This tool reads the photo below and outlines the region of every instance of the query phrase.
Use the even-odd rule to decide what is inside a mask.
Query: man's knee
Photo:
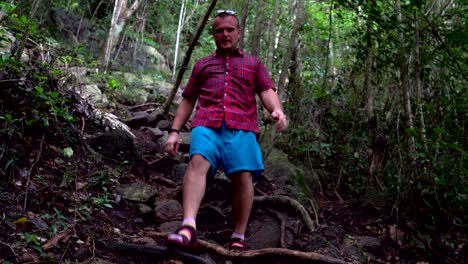
[[[241,185],[248,185],[253,184],[253,176],[251,172],[247,171],[239,171],[241,172],[236,172],[232,174],[231,179],[232,180],[234,184]]]
[[[196,154],[194,155],[193,155],[188,165],[186,175],[194,175],[192,174],[206,176],[206,175],[209,170],[211,166],[208,160],[203,157],[202,155]]]

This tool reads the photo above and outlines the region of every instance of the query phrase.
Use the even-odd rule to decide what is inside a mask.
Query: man
[[[179,147],[179,132],[190,116],[198,99],[197,109],[193,119],[190,150],[190,161],[184,177],[183,188],[183,224],[175,233],[168,236],[167,242],[169,246],[175,246],[188,250],[196,249],[196,215],[205,192],[207,176],[213,177],[220,166],[232,182],[232,208],[234,228],[229,245],[229,250],[240,251],[249,249],[244,240],[244,236],[253,202],[254,195],[253,180],[257,180],[264,169],[260,148],[256,136],[260,131],[257,124],[256,93],[260,96],[262,103],[276,121],[276,129],[281,132],[287,127],[287,121],[273,83],[265,67],[258,58],[244,53],[237,47],[240,36],[239,22],[233,10],[219,10],[213,22],[213,34],[217,48],[214,54],[197,61],[183,93],[183,98],[177,110],[166,146],[166,151],[174,157]]]

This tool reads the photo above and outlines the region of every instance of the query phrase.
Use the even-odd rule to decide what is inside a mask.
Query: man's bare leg
[[[206,181],[207,173],[211,166],[209,162],[201,155],[195,154],[191,158],[184,176],[183,187],[183,203],[184,219],[189,218],[196,219],[197,214],[202,200],[204,196],[206,188]]]
[[[234,173],[231,178],[232,182],[232,211],[234,224],[234,228],[233,230],[235,234],[242,235],[242,240],[245,233],[252,207],[253,203],[254,195],[254,189],[252,179],[252,174],[247,171],[243,171]]]
[[[205,193],[206,185],[206,179],[207,173],[211,166],[209,162],[202,156],[197,154],[192,156],[184,176],[183,187],[183,209],[184,219],[182,225],[185,226],[190,226],[196,229],[196,218],[200,205]],[[185,236],[190,242],[192,235],[190,230],[183,228],[176,234],[169,235],[169,240],[182,242],[183,240],[181,236]]]

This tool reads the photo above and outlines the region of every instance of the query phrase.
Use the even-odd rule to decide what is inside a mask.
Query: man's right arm
[[[180,103],[177,110],[171,129],[178,130],[180,131],[189,118],[194,108],[196,100],[192,98],[184,97]],[[175,156],[178,150],[180,142],[179,141],[179,133],[175,131],[171,131],[169,135],[168,139],[166,143],[166,151],[170,156]]]
[[[193,110],[195,105],[196,99],[188,98],[189,97],[184,97],[180,103],[177,110],[172,126],[172,128],[179,130],[182,128],[189,118]]]

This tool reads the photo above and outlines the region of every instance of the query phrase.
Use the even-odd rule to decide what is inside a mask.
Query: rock
[[[82,80],[86,79],[86,75],[87,76],[89,72],[87,68],[79,66],[70,66],[68,69],[70,73],[71,73],[77,77],[78,79]]]
[[[106,96],[102,94],[102,92],[98,87],[96,84],[86,84],[88,85],[84,85],[80,86],[80,88],[79,92],[83,99],[89,100],[91,104],[102,107],[106,107],[109,102]]]
[[[142,126],[146,126],[154,120],[151,120],[152,116],[149,113],[145,112],[137,112],[132,114],[134,115],[124,122],[130,127],[135,128],[137,128]]]
[[[359,247],[358,247],[353,239],[349,237],[346,237],[343,241],[340,248],[342,252],[344,252],[355,260],[359,263],[365,263],[366,259],[364,251]]]
[[[146,127],[142,129],[144,130],[143,131],[148,133],[149,138],[151,138],[151,140],[155,141],[164,136],[164,134],[158,127],[154,128],[150,127]],[[158,126],[160,122],[161,123],[160,121],[158,124]]]
[[[103,259],[95,257],[94,257],[92,258],[91,258],[85,261],[80,263],[80,262],[77,263],[81,264],[112,264],[113,262]]]
[[[182,222],[180,221],[170,221],[168,222],[164,222],[160,225],[159,225],[158,229],[162,232],[172,233],[174,232],[181,226]]]
[[[287,155],[283,152],[279,151],[278,149],[274,148],[271,153],[265,161],[265,176],[269,178],[277,187],[282,187],[275,191],[275,195],[288,195],[298,193],[298,189],[296,183],[296,179],[299,175],[303,175],[303,171],[289,161]]]
[[[186,169],[187,169],[188,165],[184,163],[180,163],[182,164],[176,164],[173,168],[171,174],[171,178],[174,182],[178,184],[182,184]]]
[[[164,199],[166,200],[159,200],[155,201],[155,214],[156,222],[164,222],[176,220],[181,218],[183,214],[183,211],[182,206],[178,201],[174,200],[170,200]]]
[[[180,164],[180,161],[172,158],[168,155],[157,160],[150,165],[148,169],[157,173],[170,174],[170,173],[172,169],[176,164]]]
[[[356,241],[356,245],[361,248],[362,248],[366,251],[376,256],[383,257],[387,256],[386,255],[383,245],[383,240],[385,236],[378,237],[366,236],[359,236]]]
[[[337,243],[337,244],[341,243],[345,235],[345,230],[342,228],[338,226],[334,225],[330,226],[327,226],[322,229],[322,234],[327,238],[332,241]]]
[[[267,215],[264,219],[260,221],[256,219],[251,222],[248,227],[249,232],[253,233],[252,237],[247,240],[252,249],[273,248],[280,247],[281,231],[280,223],[275,219]]]
[[[158,122],[157,126],[160,130],[164,130],[166,131],[170,129],[172,125],[172,122],[168,120],[160,120],[162,121]]]
[[[28,222],[33,224],[39,231],[44,231],[48,229],[49,227],[49,226],[42,218],[38,217],[33,217],[28,219]]]
[[[155,195],[157,192],[152,186],[142,183],[136,183],[132,184],[123,184],[116,186],[115,190],[115,194],[120,196],[124,199],[126,199],[132,201],[144,203],[148,201],[151,197]]]
[[[137,149],[134,143],[133,139],[129,134],[119,130],[112,130],[107,132],[98,134],[91,138],[89,144],[95,151],[108,158],[119,160],[126,160],[132,162],[138,158],[139,156]]]
[[[154,88],[158,94],[166,98],[171,94],[173,87],[174,86],[170,83],[162,81],[158,81],[160,82],[155,82]],[[182,89],[178,89],[174,98],[173,103],[175,104],[179,104],[182,99]]]
[[[295,238],[297,239],[293,242],[293,247],[296,248],[300,249],[301,251],[310,252],[315,252],[322,248],[328,247],[329,245],[328,240],[323,237],[317,234],[313,233],[306,233],[308,234],[303,234]]]
[[[152,208],[149,206],[145,204],[139,203],[137,204],[136,205],[137,214],[140,215],[148,214],[152,212]]]

